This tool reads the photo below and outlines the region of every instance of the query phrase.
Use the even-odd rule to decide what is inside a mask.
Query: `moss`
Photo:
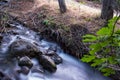
[[[2,24],[8,21],[9,17],[7,13],[0,12],[0,20],[1,24]]]

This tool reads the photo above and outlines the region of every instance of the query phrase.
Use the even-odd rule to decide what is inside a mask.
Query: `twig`
[[[113,27],[112,31],[111,36],[113,36],[115,29],[116,24],[120,17],[120,14],[115,21]]]
[[[114,69],[112,70],[120,71],[120,67],[116,65],[107,64],[109,65],[106,67],[110,68]]]

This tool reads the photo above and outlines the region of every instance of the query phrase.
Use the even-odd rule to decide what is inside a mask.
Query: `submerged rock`
[[[27,75],[29,75],[27,74],[31,71],[30,70],[27,66],[21,66],[21,68],[16,69],[15,72],[16,72],[15,75],[17,75],[17,76],[22,73],[22,74]]]
[[[46,71],[41,67],[43,66],[38,65],[40,66],[36,66],[32,67],[31,72],[33,73],[37,73],[35,72],[39,73],[43,73],[42,74]]]
[[[21,60],[18,61],[18,65],[21,67],[26,66],[29,68],[32,68],[33,64],[30,59],[30,58],[26,56],[19,59]]]
[[[57,69],[56,65],[52,59],[48,56],[44,55],[42,55],[38,57],[38,59],[40,63],[44,69],[50,72],[55,72]]]
[[[10,1],[8,0],[0,0],[0,6],[3,5],[4,5]]]
[[[0,80],[13,80],[8,76],[4,73],[5,72],[0,71]]]
[[[55,63],[55,64],[59,64],[63,62],[61,61],[63,61],[61,57],[59,57],[56,53],[53,57],[52,55],[51,58]]]
[[[30,70],[28,67],[24,66],[22,67],[21,68],[21,73],[25,74],[23,75],[29,75],[27,74],[31,71]]]
[[[26,55],[30,57],[34,57],[39,55],[42,54],[39,50],[37,46],[36,45],[24,40],[25,39],[18,39],[20,40],[15,40],[14,43],[13,41],[9,47],[8,51],[10,55],[10,56],[15,57],[19,57],[26,56]]]
[[[0,44],[1,44],[3,39],[3,35],[0,34]]]
[[[56,52],[52,51],[49,52],[45,54],[50,57],[55,63],[55,64],[59,64],[62,63],[63,60],[62,59]]]

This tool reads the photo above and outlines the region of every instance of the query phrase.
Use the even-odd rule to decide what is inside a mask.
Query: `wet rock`
[[[21,68],[21,73],[25,74],[23,75],[29,75],[27,74],[31,71],[30,70],[28,67],[24,66],[22,67]]]
[[[49,51],[48,49],[47,53],[44,54],[50,56],[51,56],[55,54],[55,52],[53,51]]]
[[[63,61],[61,57],[59,57],[56,53],[53,57],[52,55],[51,58],[55,63],[55,64],[59,64],[63,62],[61,61]]]
[[[5,72],[0,71],[0,80],[11,80],[13,79],[9,79],[11,78],[4,73]]]
[[[53,51],[51,51],[46,54],[46,55],[50,57],[55,63],[55,64],[59,64],[62,63],[63,60],[62,59],[58,54]]]
[[[18,35],[20,32],[19,30],[13,30],[12,28],[11,30],[7,31],[7,33],[9,33],[9,34]],[[21,32],[22,32],[22,31]]]
[[[19,55],[19,57],[26,56],[26,55],[30,57],[34,57],[39,55],[43,53],[39,51],[38,47],[34,44],[24,40],[25,39],[17,39],[19,40],[15,40],[14,43],[13,41],[9,47],[8,52],[9,54],[10,52],[10,56],[14,57],[18,57]]]
[[[113,80],[120,80],[120,71],[116,71],[116,73],[110,76],[112,79]]]
[[[38,59],[40,63],[44,69],[50,72],[55,72],[57,69],[56,65],[52,59],[48,56],[44,55],[42,55],[38,57]]]
[[[8,3],[9,0],[0,0],[0,6],[2,5],[6,5],[4,4]]]
[[[50,45],[49,49],[48,50],[49,52],[53,51],[56,52],[58,49],[57,45],[52,46],[54,45]]]
[[[18,65],[22,67],[23,66],[27,66],[28,68],[32,68],[33,64],[30,59],[30,58],[26,56],[19,59],[21,60],[18,61]]]
[[[19,74],[20,72],[21,74],[21,69],[22,68],[18,67],[17,68],[16,67],[14,71]]]
[[[2,71],[0,71],[0,77],[4,77],[4,75]]]
[[[0,33],[0,44],[1,44],[3,37]]]
[[[27,66],[22,66],[22,67],[15,70],[16,74],[20,74],[21,73],[25,75],[29,75],[27,74],[31,71],[30,70]]]
[[[43,66],[34,66],[31,70],[32,73],[36,72],[35,73],[37,72],[38,73],[44,73],[45,72],[43,68],[41,67]]]

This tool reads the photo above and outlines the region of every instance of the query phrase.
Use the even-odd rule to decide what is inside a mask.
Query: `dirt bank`
[[[7,14],[8,14],[14,17],[14,20],[18,20],[22,23],[26,25],[28,27],[38,32],[42,35],[42,37],[48,40],[56,42],[68,53],[72,54],[73,56],[80,57],[88,51],[87,47],[82,43],[82,36],[87,33],[93,33],[102,26],[103,22],[99,17],[100,11],[100,9],[95,8],[83,5],[84,4],[79,4],[78,2],[72,1],[72,0],[67,3],[67,12],[63,14],[60,13],[59,10],[58,4],[56,0],[47,0],[49,1],[43,0],[21,0],[19,1],[15,0],[11,0],[8,4],[3,7],[4,6],[0,6],[1,7],[2,7],[0,11],[3,12],[5,12],[5,16],[1,18],[1,26],[5,23],[2,23],[7,21],[5,20],[9,18],[6,18]],[[3,15],[2,13],[1,15]],[[84,9],[85,8],[87,9]]]

